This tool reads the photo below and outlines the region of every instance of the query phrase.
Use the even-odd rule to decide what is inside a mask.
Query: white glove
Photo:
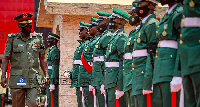
[[[101,94],[105,94],[105,91],[104,86],[105,88],[104,84],[102,84],[100,89],[101,93]]]
[[[70,73],[69,72],[65,72],[64,74],[64,78],[69,79],[70,77]]]
[[[143,90],[143,95],[149,94],[154,92],[151,90]]]
[[[153,86],[152,84],[151,90],[143,90],[143,95],[144,95],[148,94],[153,93]]]
[[[54,91],[55,89],[55,85],[54,84],[50,84],[50,88],[49,86],[50,91]]]
[[[94,87],[90,85],[89,86],[89,91],[93,91],[94,89]]]
[[[116,90],[115,95],[116,95],[116,99],[118,99],[124,95],[124,92],[122,91]]]
[[[83,87],[80,87],[80,91],[83,91],[82,88]]]
[[[181,89],[182,85],[182,77],[175,77],[175,75],[172,79],[171,83],[170,81],[171,92],[177,92]]]

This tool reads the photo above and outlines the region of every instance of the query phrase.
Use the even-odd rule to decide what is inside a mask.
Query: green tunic
[[[53,46],[49,49],[49,50],[47,58],[48,67],[48,71],[50,82],[50,84],[59,84],[59,66],[60,56],[60,52],[57,46],[55,45]],[[52,65],[52,68],[49,69],[49,67],[51,67]],[[58,61],[58,63],[56,62],[54,61]]]
[[[71,88],[75,87],[79,87],[78,80],[79,70],[80,64],[73,64],[73,68],[71,74],[72,74],[71,77],[72,75]],[[81,62],[81,55],[83,51],[83,46],[84,48],[85,41],[83,42],[81,42],[76,49],[74,53],[74,60],[73,58],[74,61],[77,60]]]
[[[133,71],[134,69],[133,76],[134,80],[132,86],[132,95],[137,95],[142,94],[142,90],[144,89],[147,90],[151,90],[152,84],[152,68],[151,63],[150,56],[148,53],[148,56],[141,57],[137,57],[133,58]],[[155,43],[156,41],[156,32],[155,32],[157,27],[158,21],[156,18],[155,14],[151,14],[146,20],[145,22],[141,22],[140,25],[140,27],[136,37],[136,41],[138,42],[134,42],[134,51],[143,49],[147,49],[147,44],[151,43]]]
[[[129,59],[125,58],[125,55],[128,54],[132,56],[132,54],[134,43],[135,38],[137,31],[136,29],[135,29],[131,31],[128,38],[127,37],[126,42],[124,46],[125,46],[124,49],[124,53],[125,53],[123,61],[123,91],[125,92],[131,89],[132,87],[133,77],[132,62],[133,58],[132,57]]]
[[[28,37],[27,41],[23,39],[21,33],[12,33],[14,34],[9,34],[8,37],[7,44],[5,49],[4,56],[9,56],[10,58],[11,65],[11,69],[10,73],[9,80],[8,84],[10,88],[26,88],[39,87],[41,80],[41,74],[39,68],[39,55],[41,54],[45,54],[45,50],[43,41],[43,37],[41,33],[30,33],[29,37]],[[17,85],[17,78],[25,78],[26,80],[26,85]],[[13,40],[13,44],[12,42]]]
[[[156,57],[154,67],[153,80],[153,84],[159,83],[162,82],[169,82],[171,81],[173,76],[180,76],[180,71],[174,70],[175,68],[175,62],[177,53],[177,49],[174,48],[158,47],[156,51]],[[168,12],[167,12],[161,20],[158,26],[157,33],[157,37],[159,41],[166,40],[172,40],[177,41],[179,37],[180,33],[180,29],[181,29],[180,25],[182,16],[183,10],[181,3],[178,3],[174,9],[173,9],[169,15]],[[165,33],[162,32],[166,32],[166,36]],[[177,65],[178,67],[178,64]]]
[[[197,59],[200,58],[200,50],[199,52],[200,46],[200,37],[199,35],[200,27],[183,27],[181,30],[182,37],[180,38],[179,47],[181,55],[180,54],[181,68],[181,75],[184,76],[195,73],[200,72],[200,61]],[[183,8],[184,10],[184,17],[186,18],[190,17],[193,18],[195,17],[200,18],[200,11],[199,6],[200,8],[200,2],[197,0],[193,0],[193,1],[195,5],[194,7],[190,7],[189,2],[190,4],[191,0],[184,0],[185,4]]]
[[[53,105],[54,107],[58,107],[58,96],[59,92],[58,94],[59,90],[58,88],[59,82],[59,66],[60,56],[60,52],[57,46],[55,45],[51,47],[50,48],[47,55],[48,71],[49,76],[50,84],[54,84],[55,85],[55,89],[56,90],[52,91],[53,99]],[[49,91],[46,91],[50,93],[47,93],[48,105],[51,107],[51,99],[50,92],[48,88],[50,87],[48,86],[47,90]]]
[[[112,88],[116,86],[117,86],[117,90],[123,91],[123,60],[124,48],[125,42],[128,37],[128,34],[125,33],[123,28],[121,29],[120,29],[113,34],[113,36],[110,40],[108,44],[108,48],[106,52],[106,62],[119,62],[119,67],[106,67],[105,74],[105,89]]]
[[[105,31],[102,35],[97,42],[96,46],[94,48],[93,57],[104,57],[105,53],[107,49],[108,43],[110,39],[112,36],[112,29],[109,29]],[[101,84],[104,84],[104,74],[103,76],[104,70],[104,61],[95,61],[94,63],[93,61],[92,78],[92,86],[101,86]]]
[[[90,40],[88,42],[87,40],[83,48],[84,52],[84,54],[83,54],[86,61],[87,61],[88,63],[89,61],[92,66],[93,58],[93,54],[94,48],[96,44],[96,42],[101,36],[102,35],[98,35],[94,37]],[[79,84],[82,88],[82,86],[87,86],[91,85],[91,74],[89,73],[88,72],[84,67],[82,64],[79,69],[79,74],[78,78]]]

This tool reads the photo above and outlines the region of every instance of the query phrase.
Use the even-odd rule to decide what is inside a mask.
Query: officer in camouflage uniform
[[[152,78],[148,76],[151,75],[153,69],[152,69],[153,55],[149,50],[152,50],[150,49],[147,50],[147,47],[150,47],[156,43],[156,30],[158,22],[154,13],[153,12],[157,3],[155,0],[148,0],[150,1],[142,0],[136,0],[133,2],[137,3],[137,7],[136,7],[135,11],[137,14],[142,20],[140,24],[140,27],[135,38],[134,46],[133,51],[133,69],[132,67],[133,72],[133,76],[134,80],[132,86],[132,94],[134,97],[134,101],[135,107],[145,107],[147,106],[146,97],[147,96],[143,94],[147,94],[152,93]]]
[[[123,90],[123,64],[124,46],[125,42],[129,35],[124,32],[124,25],[128,22],[127,20],[129,19],[129,15],[123,11],[113,8],[113,13],[109,22],[109,26],[113,29],[113,36],[108,43],[108,50],[107,48],[105,59],[106,59],[105,66],[105,82],[106,96],[107,106],[110,107],[116,107],[116,105],[119,105],[119,107],[126,107],[128,106],[125,100],[125,98]]]
[[[185,99],[185,107],[199,107],[200,105],[200,79],[199,81],[200,73],[200,60],[199,62],[200,54],[200,38],[199,34],[200,30],[200,1],[198,0],[184,0],[183,5],[184,3],[183,10],[184,10],[182,22],[182,27],[181,31],[179,44],[180,56],[181,74],[183,78],[183,83]]]
[[[164,0],[160,0],[161,4],[163,5],[168,4],[169,8],[167,9],[166,13],[162,19],[157,27],[157,31],[156,32],[157,36],[157,40],[159,40],[156,51],[156,56],[153,75],[153,87],[152,102],[152,106],[159,107],[171,107],[171,92],[176,92],[178,92],[181,88],[182,80],[181,82],[180,72],[176,70],[175,69],[175,63],[177,54],[178,44],[177,40],[178,40],[180,33],[180,29],[181,29],[180,25],[183,11],[182,4],[175,0],[176,1]],[[179,104],[179,98],[177,94],[177,107]],[[171,83],[171,91],[170,90],[170,81]],[[152,85],[152,82],[148,84]]]
[[[51,46],[48,52],[47,59],[48,67],[48,71],[50,83],[49,87],[50,93],[48,90],[47,92],[49,93],[47,93],[48,105],[50,107],[52,106],[51,103],[51,99],[52,99],[50,95],[51,91],[53,96],[53,107],[58,107],[58,96],[59,88],[58,90],[59,80],[59,68],[60,56],[60,52],[57,46],[57,44],[60,38],[59,36],[50,32],[49,33],[48,40],[47,40],[49,45]]]
[[[104,70],[104,56],[106,51],[107,45],[108,42],[111,36],[112,35],[108,35],[110,32],[111,31],[107,29],[108,27],[108,23],[109,19],[108,18],[111,14],[112,13],[101,12],[97,12],[97,13],[99,16],[97,20],[99,23],[98,27],[97,25],[97,29],[101,34],[101,38],[98,39],[97,42],[96,46],[94,47],[93,58],[92,81],[92,86],[96,87],[95,88],[95,92],[97,99],[97,107],[105,107],[105,100],[104,93],[105,95],[104,84],[104,74],[103,76]]]
[[[97,32],[97,27],[98,23],[95,21],[98,19],[94,18],[91,18],[91,23],[89,25],[89,33],[92,38],[90,38],[90,40],[86,43],[84,45],[83,52],[81,58],[82,63],[79,69],[79,73],[78,80],[80,85],[83,89],[84,100],[85,104],[86,107],[93,107],[93,93],[92,95],[94,87],[92,86],[91,85],[91,76],[92,72],[93,58],[93,54],[94,48],[96,44],[97,39],[101,38],[100,37],[98,30]]]
[[[129,33],[129,37],[127,39],[125,43],[124,51],[123,68],[123,90],[125,93],[127,97],[127,102],[128,100],[129,107],[134,107],[134,103],[133,96],[131,96],[132,88],[132,84],[134,80],[133,76],[132,63],[133,58],[132,57],[132,53],[135,40],[135,35],[137,34],[138,30],[138,29],[140,26],[140,22],[139,18],[134,11],[135,11],[135,7],[137,6],[137,3],[132,3],[133,7],[131,11],[130,12],[131,15],[129,19],[129,24],[133,26],[136,26],[136,28]]]
[[[78,83],[79,68],[81,63],[81,55],[83,51],[83,45],[84,47],[86,37],[88,37],[88,35],[87,28],[89,24],[88,23],[80,22],[79,23],[80,25],[78,29],[79,31],[80,29],[79,36],[80,34],[79,38],[82,39],[77,41],[80,43],[76,49],[74,53],[73,70],[72,68],[71,77],[72,79],[71,84],[71,88],[76,87],[76,93],[77,97],[78,107],[82,107],[82,91],[80,91],[80,87]]]
[[[30,107],[37,107],[39,102],[38,101],[38,97],[40,93],[39,89],[40,87],[41,78],[41,74],[39,68],[39,62],[40,60],[40,65],[46,76],[47,77],[48,77],[47,68],[47,63],[45,57],[45,49],[43,41],[43,37],[41,33],[30,33],[32,28],[32,14],[28,13],[24,13],[15,17],[14,20],[18,21],[18,26],[20,29],[20,33],[13,33],[8,35],[7,45],[6,45],[4,54],[4,58],[2,68],[1,84],[3,88],[7,87],[6,71],[7,71],[9,60],[11,63],[11,69],[9,77],[8,85],[11,90],[12,102],[12,107],[24,107],[25,105],[25,101],[26,99],[26,104]],[[46,80],[45,82],[45,86],[49,85],[48,84]]]

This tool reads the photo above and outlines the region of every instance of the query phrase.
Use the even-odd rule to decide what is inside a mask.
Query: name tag
[[[17,78],[17,85],[20,86],[25,86],[26,84],[26,78]]]
[[[24,47],[24,45],[22,44],[18,44],[18,47]]]

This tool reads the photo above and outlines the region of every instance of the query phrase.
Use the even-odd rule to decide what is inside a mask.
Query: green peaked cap
[[[99,16],[97,20],[97,21],[101,21],[105,19],[106,18],[107,18],[112,15],[111,13],[103,12],[97,12],[97,13]]]
[[[48,38],[52,38],[52,37],[57,39],[61,39],[59,38],[61,37],[53,33],[49,32],[49,34]]]
[[[132,10],[128,12],[131,16],[133,11],[134,13],[135,11],[137,5],[138,4],[133,2],[132,5],[133,6]]]
[[[115,8],[113,8],[113,13],[118,15],[122,17],[119,18],[121,18],[128,22],[129,16],[126,12],[120,10]]]
[[[88,27],[89,23],[79,22],[79,26],[80,25],[78,29],[79,30],[83,29],[87,27]]]
[[[79,22],[80,26],[86,26],[86,28],[89,24],[90,23]]]
[[[138,4],[133,2],[132,5],[134,7],[138,6],[136,5]]]
[[[108,17],[112,15],[111,13],[103,12],[98,12],[96,13],[100,16],[107,16]]]
[[[92,22],[96,22],[97,20],[97,18],[93,18],[92,16],[91,21]]]
[[[91,24],[90,22],[89,26],[97,26],[98,25],[97,20],[97,18],[93,18],[92,16],[91,20]]]

